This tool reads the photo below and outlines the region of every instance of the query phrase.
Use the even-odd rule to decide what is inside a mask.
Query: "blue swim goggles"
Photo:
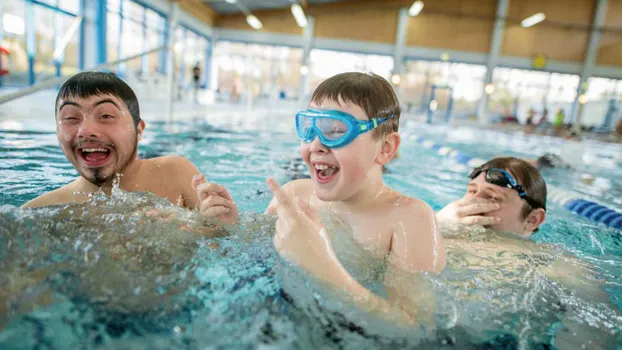
[[[544,205],[541,204],[527,195],[526,191],[522,185],[521,185],[505,170],[497,168],[490,168],[486,169],[481,167],[477,167],[469,174],[469,178],[472,180],[479,176],[482,172],[486,173],[485,179],[488,183],[507,188],[513,189],[517,191],[521,199],[523,199],[530,205],[532,209],[542,208],[546,210]]]
[[[366,121],[357,119],[351,115],[347,113],[335,110],[320,110],[312,108],[296,113],[296,128],[299,138],[305,142],[310,143],[318,136],[323,145],[330,148],[337,148],[345,146],[355,140],[358,136],[375,128],[390,118],[373,118]]]

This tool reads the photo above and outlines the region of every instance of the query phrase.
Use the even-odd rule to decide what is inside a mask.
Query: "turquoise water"
[[[263,181],[271,175],[282,183],[307,175],[298,157],[298,142],[288,124],[275,115],[272,124],[240,119],[210,122],[199,120],[176,123],[174,134],[162,123],[149,123],[140,147],[141,158],[177,153],[190,159],[210,180],[227,185],[245,215],[242,227],[231,237],[199,237],[178,229],[180,223],[198,223],[196,214],[177,210],[177,220],[166,224],[143,214],[150,207],[171,209],[166,201],[143,194],[117,194],[111,199],[95,198],[87,205],[67,205],[24,213],[15,207],[78,176],[59,150],[54,130],[21,125],[0,131],[0,174],[2,245],[0,265],[0,296],[6,298],[0,344],[4,348],[247,348],[262,345],[280,348],[373,348],[384,347],[461,348],[499,348],[534,347],[562,342],[558,332],[559,324],[583,325],[576,331],[588,347],[601,342],[614,348],[622,329],[622,240],[619,231],[591,222],[550,203],[547,222],[532,239],[539,244],[532,253],[505,251],[494,260],[471,252],[448,251],[448,260],[454,263],[440,276],[427,276],[437,294],[434,325],[422,330],[404,329],[356,309],[281,261],[271,245],[273,220],[260,215],[271,197]],[[399,158],[389,165],[385,180],[392,188],[424,200],[437,209],[463,195],[468,169],[417,144],[410,136],[424,136],[481,158],[502,154],[532,157],[560,146],[558,140],[467,129],[459,130],[406,123]],[[595,155],[586,167],[574,171],[556,170],[543,173],[548,182],[619,209],[622,190],[620,164],[605,156],[620,149],[602,145],[589,145]],[[575,293],[546,278],[539,267],[555,260],[582,267],[588,272],[585,283],[602,285],[605,296]],[[463,239],[483,243],[502,240],[478,231],[453,228],[445,232],[449,247],[459,247]],[[598,178],[597,186],[581,184],[578,173],[590,172]]]

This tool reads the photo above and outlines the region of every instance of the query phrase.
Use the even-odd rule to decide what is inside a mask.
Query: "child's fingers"
[[[284,210],[291,214],[294,204],[291,199],[289,194],[284,190],[274,178],[269,178],[266,180],[266,184],[277,200],[279,204],[277,208],[277,212]]]
[[[470,216],[459,219],[459,223],[467,225],[479,225],[483,226],[497,224],[501,222],[501,219],[498,217],[476,216]]]
[[[205,182],[197,185],[197,193],[205,197],[202,200],[208,197],[210,193],[215,193],[222,197],[227,198],[225,199],[231,200],[232,198],[224,186],[219,185],[215,183],[209,182]]]
[[[197,190],[197,186],[202,183],[207,182],[207,181],[204,175],[202,174],[197,174],[193,176],[191,183],[193,189],[196,190]]]
[[[211,207],[221,206],[223,207],[232,208],[233,204],[232,202],[222,197],[214,195],[203,201],[200,205],[200,212],[202,213],[207,210]]]
[[[474,215],[479,215],[490,212],[498,210],[501,206],[497,203],[485,202],[478,203],[473,203],[459,207],[456,210],[457,215],[460,217],[464,217]]]
[[[216,207],[211,207],[201,212],[202,215],[206,217],[216,217],[227,214],[231,211],[228,207],[220,206],[214,206]]]

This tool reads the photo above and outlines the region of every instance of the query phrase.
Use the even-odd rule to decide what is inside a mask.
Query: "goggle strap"
[[[378,118],[373,118],[371,119],[373,123],[373,127],[376,128],[378,126],[377,119]]]

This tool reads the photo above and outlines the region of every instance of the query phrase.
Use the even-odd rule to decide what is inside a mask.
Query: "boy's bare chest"
[[[351,214],[339,215],[339,221],[342,225],[342,229],[351,234],[355,241],[363,247],[369,250],[383,254],[387,254],[391,246],[391,238],[393,234],[392,224],[388,222],[386,216],[378,215]]]

